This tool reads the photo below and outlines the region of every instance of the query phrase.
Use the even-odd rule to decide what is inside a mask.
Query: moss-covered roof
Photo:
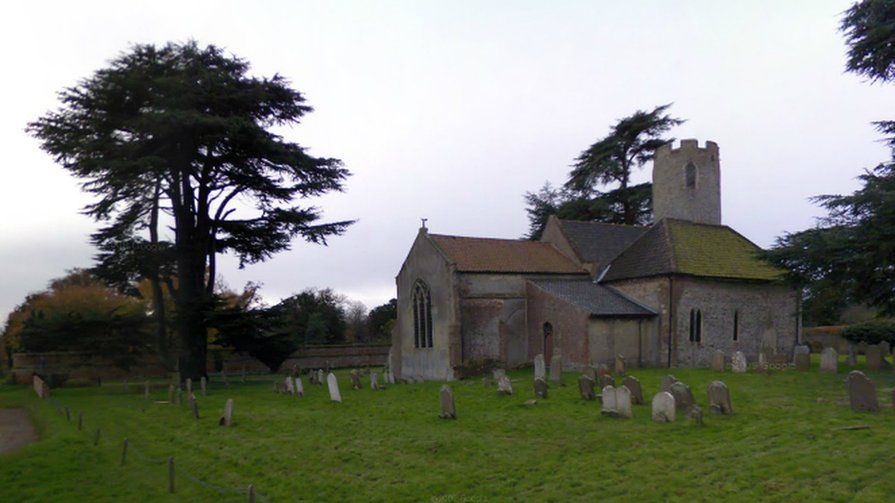
[[[759,247],[727,226],[708,225],[673,219],[664,219],[656,224],[613,261],[603,279],[607,281],[659,275],[678,274],[706,277],[765,281],[778,280],[783,272],[757,257]]]

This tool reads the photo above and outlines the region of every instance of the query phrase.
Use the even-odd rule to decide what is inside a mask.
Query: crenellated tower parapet
[[[673,218],[715,225],[721,225],[720,182],[720,165],[718,145],[712,141],[706,141],[705,146],[700,148],[698,141],[694,139],[680,140],[680,146],[675,148],[672,142],[663,145],[655,151],[652,177],[653,205],[654,218],[657,222],[664,218]]]

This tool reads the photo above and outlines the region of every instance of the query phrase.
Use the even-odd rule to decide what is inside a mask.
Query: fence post
[[[83,422],[83,415],[80,411],[78,414],[78,431],[80,431],[82,430]]]
[[[71,420],[70,409],[66,405],[65,410],[66,420],[70,422]]]
[[[98,445],[100,438],[101,432],[99,428],[98,427],[95,433],[93,445],[96,446]]]
[[[128,446],[128,440],[126,437],[123,442],[122,452],[121,457],[121,466],[124,466],[126,462],[126,458]]]
[[[250,484],[248,487],[248,502],[251,503],[255,503],[255,486]]]
[[[174,457],[168,457],[169,475],[169,493],[175,493],[175,470]]]

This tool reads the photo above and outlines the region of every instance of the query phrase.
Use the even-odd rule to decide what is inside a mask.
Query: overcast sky
[[[650,2],[586,1],[301,2],[83,1],[75,2],[17,2],[5,5],[0,30],[6,68],[0,87],[0,134],[3,157],[0,175],[0,320],[28,294],[71,268],[89,266],[94,252],[86,240],[96,225],[78,212],[89,201],[75,180],[53,162],[23,130],[27,123],[57,105],[56,92],[87,76],[132,44],[188,40],[217,44],[250,61],[256,75],[286,75],[317,110],[286,135],[321,156],[339,157],[352,172],[346,192],[318,200],[328,220],[356,218],[360,221],[326,248],[300,242],[267,262],[238,270],[234,260],[224,258],[222,270],[226,283],[239,289],[248,281],[262,282],[265,298],[272,302],[308,287],[331,287],[372,307],[395,295],[394,279],[424,216],[433,233],[518,238],[528,229],[522,194],[549,181],[561,185],[576,154],[607,133],[609,124],[637,110],[674,101],[672,112],[688,121],[672,132],[675,137],[717,141],[721,152],[723,221],[764,247],[782,233],[810,227],[821,212],[806,199],[813,195],[853,191],[859,172],[887,158],[870,121],[895,118],[895,88],[869,84],[843,70],[845,47],[836,27],[849,1]],[[637,182],[649,179],[649,167],[635,174]]]

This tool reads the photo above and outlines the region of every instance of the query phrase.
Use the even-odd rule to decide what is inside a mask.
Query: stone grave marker
[[[601,414],[605,416],[614,417],[618,416],[617,405],[617,395],[615,387],[608,385],[603,387],[601,393],[601,402],[602,400]]]
[[[697,426],[703,426],[703,415],[702,408],[695,404],[687,409],[687,415],[690,420]]]
[[[821,352],[821,359],[820,370],[823,372],[829,372],[836,373],[838,370],[838,354],[834,348],[828,347]]]
[[[599,389],[601,389],[606,386],[615,386],[615,379],[609,374],[599,374],[597,382]]]
[[[633,418],[632,403],[632,398],[630,390],[624,385],[615,388],[616,409],[617,417],[626,418]]]
[[[207,381],[205,376],[200,377],[200,388],[202,396],[205,397],[207,396]]]
[[[324,380],[324,372],[321,368],[317,370],[316,380],[316,384],[321,385],[322,387]]]
[[[875,383],[868,378],[861,371],[853,370],[847,375],[846,384],[851,408],[856,412],[879,412],[879,407]]]
[[[332,401],[341,403],[342,399],[339,388],[337,379],[334,373],[330,372],[326,377],[329,393]]]
[[[585,369],[584,374],[585,375],[595,382],[596,382],[597,378],[596,370],[592,367],[591,368],[590,366]]]
[[[882,355],[883,359],[890,355],[891,351],[890,343],[886,340],[882,341],[878,344],[880,348]]]
[[[169,404],[174,404],[174,385],[169,385],[168,390],[168,400]]]
[[[731,366],[731,370],[735,373],[745,373],[748,369],[748,362],[745,355],[742,351],[737,351],[732,355]]]
[[[725,352],[716,349],[712,355],[711,365],[711,369],[716,372],[723,372],[725,369]]]
[[[599,363],[596,368],[597,376],[610,375],[611,375],[611,372],[608,365],[604,363]]]
[[[665,391],[670,392],[671,387],[674,383],[679,381],[671,374],[664,376],[661,382],[660,389],[661,391]]]
[[[219,426],[230,427],[232,424],[232,418],[234,402],[232,398],[231,398],[226,401],[223,414],[219,420]]]
[[[362,385],[360,377],[360,373],[357,369],[353,369],[350,374],[351,381],[352,385],[352,389],[358,390],[362,389]]]
[[[149,382],[145,380],[144,385],[144,400],[148,400],[150,396],[150,389]]]
[[[506,372],[505,369],[501,369],[499,368],[497,369],[493,369],[492,372],[492,377],[495,382],[499,380],[501,376],[506,376]]]
[[[670,393],[675,397],[676,408],[686,410],[695,404],[693,396],[689,386],[682,382],[678,381],[673,384],[670,389]]]
[[[510,379],[505,374],[498,376],[497,383],[497,390],[499,394],[508,395],[513,395],[513,390],[512,385]]]
[[[583,400],[595,400],[595,395],[594,391],[595,381],[589,376],[583,373],[578,379],[578,383],[579,391],[580,395]]]
[[[810,359],[810,353],[796,353],[794,356],[794,362],[796,370],[801,371],[806,371],[810,369],[811,362]]]
[[[294,395],[295,394],[294,383],[291,376],[286,376],[284,380],[285,389],[287,393]]]
[[[33,388],[38,397],[42,399],[49,397],[49,387],[45,381],[42,378],[35,374],[32,379],[33,383]]]
[[[709,409],[711,413],[726,415],[730,415],[733,413],[729,391],[725,383],[717,380],[710,383],[707,390]]]
[[[192,382],[191,378],[187,378],[185,382],[186,384],[186,392],[188,397],[193,394],[192,393]]]
[[[546,379],[546,374],[545,363],[543,354],[537,354],[534,359],[534,378],[535,380],[539,379],[544,380]]]
[[[621,354],[617,354],[615,358],[615,373],[621,376],[624,376],[626,371],[626,361],[625,357]]]
[[[636,377],[632,376],[626,376],[622,384],[630,391],[631,399],[632,404],[639,405],[644,403],[642,388],[640,382]]]
[[[848,350],[847,360],[847,364],[849,367],[853,367],[857,366],[857,356],[854,344],[850,344]]]
[[[379,389],[378,376],[377,372],[371,370],[370,375],[370,383],[371,389],[375,391]]]
[[[457,419],[456,413],[454,397],[452,389],[446,384],[440,388],[440,397],[441,413],[439,417],[443,419]]]
[[[191,393],[189,396],[189,400],[191,408],[193,414],[195,419],[200,419],[198,405],[195,395]]]
[[[536,398],[546,399],[548,394],[548,389],[546,381],[540,378],[539,379],[535,379],[534,384],[534,391]]]
[[[550,382],[554,384],[558,384],[561,382],[562,372],[562,360],[561,355],[557,352],[552,356],[550,364]]]
[[[302,397],[304,396],[304,392],[303,385],[301,377],[295,377],[294,382],[295,382],[296,396],[298,397]]]
[[[881,348],[877,345],[872,344],[867,346],[865,353],[866,366],[869,371],[877,371],[881,369],[882,365],[882,355]]]
[[[676,410],[675,400],[672,394],[665,391],[661,391],[656,394],[652,400],[652,420],[658,422],[675,422]]]

